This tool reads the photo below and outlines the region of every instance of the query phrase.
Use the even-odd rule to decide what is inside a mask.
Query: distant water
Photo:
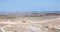
[[[4,14],[11,13],[60,13],[60,11],[16,11],[10,12],[12,11],[8,12],[9,11],[5,12],[0,12],[0,14]]]

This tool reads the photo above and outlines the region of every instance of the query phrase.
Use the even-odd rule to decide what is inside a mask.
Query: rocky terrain
[[[60,14],[53,13],[43,14],[34,13],[32,14],[4,14],[0,15],[0,32],[57,32],[59,28],[60,24]]]

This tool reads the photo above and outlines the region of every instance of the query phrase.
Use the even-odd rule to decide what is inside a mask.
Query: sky
[[[0,12],[27,12],[36,11],[40,12],[43,11],[60,11],[60,0],[0,0]]]

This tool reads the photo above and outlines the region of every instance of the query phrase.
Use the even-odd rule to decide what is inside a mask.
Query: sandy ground
[[[60,25],[60,24],[59,20],[60,22],[60,16],[46,16],[42,17],[23,17],[12,19],[0,19],[0,30],[3,32],[53,32],[56,31],[52,28],[58,27],[56,26]]]

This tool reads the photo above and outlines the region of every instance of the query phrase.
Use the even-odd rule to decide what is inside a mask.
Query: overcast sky
[[[38,11],[56,11],[56,10],[60,11],[60,0],[0,0],[0,12],[25,12]]]

